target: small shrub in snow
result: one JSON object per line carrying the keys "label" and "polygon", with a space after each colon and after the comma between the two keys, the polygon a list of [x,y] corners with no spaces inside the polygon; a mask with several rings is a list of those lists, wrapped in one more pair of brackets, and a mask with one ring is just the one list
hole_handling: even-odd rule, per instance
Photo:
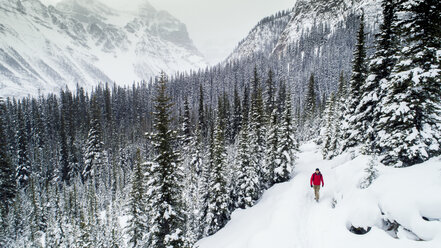
{"label": "small shrub in snow", "polygon": [[366,173],[366,177],[365,178],[360,185],[360,188],[365,189],[369,187],[376,178],[378,178],[378,171],[377,166],[378,166],[376,158],[376,156],[373,156],[369,163],[369,164],[368,168],[365,169]]}

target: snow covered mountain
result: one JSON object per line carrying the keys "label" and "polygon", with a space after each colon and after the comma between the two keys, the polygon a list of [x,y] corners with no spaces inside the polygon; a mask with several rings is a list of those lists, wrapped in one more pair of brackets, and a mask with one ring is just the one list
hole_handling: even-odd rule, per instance
{"label": "snow covered mountain", "polygon": [[243,57],[251,56],[254,52],[263,52],[269,55],[277,44],[280,36],[284,31],[292,17],[294,13],[290,10],[281,12],[273,16],[262,19],[249,33],[247,37],[243,39],[228,58],[227,60],[235,60],[239,59]]}
{"label": "snow covered mountain", "polygon": [[279,55],[287,51],[290,46],[309,34],[315,27],[320,27],[325,30],[330,29],[328,33],[319,39],[326,40],[330,38],[335,30],[345,22],[350,15],[364,11],[367,25],[372,29],[376,29],[381,17],[381,0],[376,0],[297,0],[292,10],[286,11],[264,19],[253,29],[245,39],[241,41],[234,51],[229,57],[228,60],[240,59],[252,55],[253,53],[260,52],[268,56],[273,55]]}
{"label": "snow covered mountain", "polygon": [[65,0],[54,6],[46,6],[38,0],[0,0],[0,96],[21,96],[29,94],[52,92],[66,86],[73,88],[77,84],[88,88],[100,82],[130,83],[135,80],[146,80],[162,71],[173,73],[179,70],[188,70],[207,66],[200,52],[196,49],[188,35],[185,25],[165,11],[157,11],[146,0],[136,13],[119,11],[111,8],[96,0]]}
{"label": "snow covered mountain", "polygon": [[[196,246],[202,248],[263,248],[272,247],[285,248],[289,247],[306,248],[385,247],[418,248],[441,247],[441,184],[439,180],[441,162],[439,157],[418,165],[402,169],[384,166],[373,157],[346,153],[332,160],[323,160],[319,148],[313,142],[303,145],[297,161],[293,179],[289,182],[276,185],[267,191],[256,205],[248,209],[240,209],[233,212],[231,221],[222,229],[215,234],[199,241]],[[308,186],[311,175],[318,166],[323,171],[325,187],[321,189],[320,203],[313,201],[313,190]],[[367,179],[374,170],[377,178],[369,185]]]}

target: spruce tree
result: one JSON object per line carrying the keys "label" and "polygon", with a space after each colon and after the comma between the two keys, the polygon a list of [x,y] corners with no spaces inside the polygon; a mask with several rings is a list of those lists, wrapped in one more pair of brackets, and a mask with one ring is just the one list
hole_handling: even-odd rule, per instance
{"label": "spruce tree", "polygon": [[203,200],[201,190],[208,190],[203,187],[204,184],[203,175],[203,168],[204,164],[203,162],[204,156],[203,151],[202,136],[198,127],[187,151],[186,161],[184,161],[185,167],[185,184],[188,186],[185,188],[186,202],[187,221],[186,230],[186,236],[191,244],[192,243],[196,242],[201,236],[203,228],[201,228],[201,219]]}
{"label": "spruce tree", "polygon": [[181,124],[181,137],[180,137],[182,149],[184,152],[188,152],[185,150],[189,150],[189,146],[192,141],[192,134],[191,121],[190,110],[188,100],[186,97],[184,100],[184,107],[183,105],[184,111],[183,116]]}
{"label": "spruce tree", "polygon": [[31,208],[28,222],[30,229],[30,240],[33,245],[37,247],[42,245],[40,244],[41,240],[42,230],[43,223],[41,223],[41,214],[42,210],[41,208],[39,199],[37,194],[38,194],[35,183],[35,179],[31,177],[30,181],[29,198],[31,204]]}
{"label": "spruce tree", "polygon": [[271,115],[275,106],[275,101],[274,97],[275,93],[274,81],[273,80],[274,74],[272,70],[270,69],[268,72],[268,77],[266,81],[266,99],[265,103],[266,111],[266,115],[269,116]]}
{"label": "spruce tree", "polygon": [[4,127],[4,118],[6,114],[6,109],[4,103],[0,97],[0,247],[8,247],[9,240],[12,239],[10,229],[12,220],[9,218],[14,201],[17,194],[15,175],[15,169],[9,157],[5,131]]}
{"label": "spruce tree", "polygon": [[268,170],[265,176],[267,178],[265,188],[271,187],[275,182],[275,174],[276,168],[278,168],[281,160],[278,156],[279,142],[279,120],[277,110],[277,108],[274,108],[271,115],[269,125],[269,129],[267,134],[266,145],[266,166]]}
{"label": "spruce tree", "polygon": [[405,17],[396,24],[401,28],[400,33],[402,40],[400,45],[397,62],[393,68],[390,78],[382,87],[384,91],[384,97],[381,102],[382,106],[377,130],[381,130],[378,137],[379,152],[385,155],[382,162],[388,164],[395,164],[399,166],[410,166],[424,161],[441,153],[441,128],[439,124],[441,119],[441,67],[440,57],[441,51],[440,47],[441,41],[441,18],[438,11],[441,7],[441,2],[434,0],[400,1],[398,16]]}
{"label": "spruce tree", "polygon": [[181,153],[181,159],[185,175],[183,184],[187,186],[184,189],[184,194],[186,217],[185,235],[187,238],[189,243],[194,243],[199,239],[201,231],[200,224],[200,213],[201,203],[200,192],[201,180],[203,161],[202,136],[198,125],[196,132],[193,133],[193,129],[190,118],[190,109],[186,98],[184,101],[184,109],[181,132],[182,134],[181,138],[182,142]]}
{"label": "spruce tree", "polygon": [[60,132],[59,136],[60,138],[60,164],[61,168],[60,169],[61,175],[60,175],[62,183],[63,182],[69,182],[69,178],[71,174],[70,172],[69,161],[69,156],[67,144],[67,138],[65,130],[65,123],[64,119],[66,119],[62,116],[61,115]]}
{"label": "spruce tree", "polygon": [[202,136],[205,138],[207,137],[207,126],[205,113],[204,108],[205,101],[204,100],[204,93],[202,83],[199,88],[199,103],[198,118],[198,122],[199,128],[201,131]]}
{"label": "spruce tree", "polygon": [[145,214],[146,212],[144,194],[144,178],[140,150],[138,149],[136,153],[136,161],[134,171],[132,178],[132,183],[129,201],[129,210],[130,218],[128,222],[127,232],[130,238],[129,241],[132,247],[145,247],[145,237],[147,230],[146,224],[147,220]]}
{"label": "spruce tree", "polygon": [[315,83],[314,74],[311,74],[308,85],[308,87],[305,99],[304,116],[306,122],[308,122],[312,121],[316,112],[316,101],[317,97],[315,91]]}
{"label": "spruce tree", "polygon": [[335,95],[332,93],[326,105],[326,107],[324,115],[325,124],[322,130],[323,148],[322,147],[323,158],[325,159],[329,159],[333,157],[335,151],[333,145],[333,143],[336,138],[335,130],[335,126],[338,125],[337,123],[335,110],[337,102],[336,101]]}
{"label": "spruce tree", "polygon": [[235,168],[237,169],[237,173],[235,185],[235,194],[237,198],[236,207],[243,208],[252,207],[257,200],[260,194],[259,192],[260,188],[258,175],[255,167],[253,167],[251,162],[249,141],[248,132],[248,127],[243,127],[240,133],[238,144],[238,149],[235,161]]}
{"label": "spruce tree", "polygon": [[104,145],[102,139],[101,113],[101,109],[100,109],[96,95],[91,99],[91,108],[92,114],[91,118],[90,129],[88,135],[86,146],[85,161],[85,166],[82,173],[83,180],[87,180],[93,177],[98,178],[101,170],[103,170],[104,158]]}
{"label": "spruce tree", "polygon": [[285,109],[283,114],[281,126],[279,132],[279,137],[280,141],[279,143],[278,158],[280,159],[280,163],[274,172],[274,182],[277,183],[288,181],[294,168],[295,152],[298,147],[297,142],[294,136],[293,119],[292,114],[291,95],[289,91],[287,91],[286,98]]}
{"label": "spruce tree", "polygon": [[92,232],[91,224],[88,220],[86,215],[85,215],[84,211],[80,210],[79,230],[79,236],[76,243],[77,247],[84,248],[90,247],[93,246],[92,235],[91,230]]}
{"label": "spruce tree", "polygon": [[382,92],[382,84],[389,80],[392,69],[396,62],[396,55],[398,47],[397,20],[396,14],[397,8],[397,0],[383,0],[382,4],[383,10],[383,22],[380,26],[380,30],[376,37],[376,49],[375,53],[370,60],[370,64],[369,73],[364,84],[361,87],[361,99],[355,110],[353,123],[358,123],[361,135],[360,134],[361,141],[365,143],[368,152],[372,152],[376,150],[375,138],[379,131],[374,128],[379,121],[381,110]]}
{"label": "spruce tree", "polygon": [[17,120],[18,121],[17,126],[18,130],[16,134],[17,150],[17,158],[16,177],[19,187],[25,187],[28,185],[32,171],[31,164],[28,151],[28,140],[23,112],[22,107],[18,107]]}
{"label": "spruce tree", "polygon": [[346,107],[346,103],[348,92],[348,87],[343,72],[341,72],[339,79],[338,91],[336,95],[334,110],[334,114],[333,121],[334,121],[332,133],[335,135],[331,136],[330,147],[330,152],[328,158],[331,159],[336,155],[340,153],[344,134],[341,126],[344,121]]}
{"label": "spruce tree", "polygon": [[156,155],[154,162],[151,166],[147,187],[149,188],[148,199],[150,231],[149,230],[148,246],[153,248],[156,247],[185,247],[188,243],[184,233],[185,229],[185,215],[184,202],[182,198],[183,193],[183,174],[182,169],[179,165],[179,153],[174,150],[173,145],[176,140],[176,133],[170,129],[171,120],[170,111],[172,106],[171,99],[167,93],[167,79],[163,72],[156,86],[157,91],[154,100],[155,104],[154,121],[154,127],[156,131],[153,137],[153,141]]}
{"label": "spruce tree", "polygon": [[276,102],[277,102],[278,115],[279,113],[280,117],[283,113],[285,108],[286,98],[286,84],[284,81],[280,81],[278,94]]}
{"label": "spruce tree", "polygon": [[100,226],[98,214],[99,209],[98,208],[98,204],[96,190],[95,178],[91,177],[87,182],[86,195],[86,206],[85,210],[86,216],[85,215],[86,221],[86,228],[84,231],[88,233],[88,239],[86,242],[90,243],[91,246],[96,246],[98,243],[98,235],[97,231],[99,224]]}
{"label": "spruce tree", "polygon": [[4,103],[0,97],[0,217],[2,221],[0,223],[4,230],[5,221],[11,207],[14,199],[17,193],[16,188],[15,174],[15,170],[11,161],[8,154],[8,147],[6,139],[6,135],[4,131],[4,118],[6,109]]}
{"label": "spruce tree", "polygon": [[226,156],[224,136],[224,132],[222,129],[220,118],[218,116],[216,123],[215,129],[214,129],[212,142],[213,142],[212,148],[210,178],[209,186],[210,192],[208,195],[207,204],[207,212],[205,216],[205,229],[204,233],[208,235],[212,235],[224,226],[230,218],[230,209],[229,211],[230,202],[229,191],[227,183],[226,166]]}
{"label": "spruce tree", "polygon": [[232,131],[232,135],[233,143],[234,141],[238,135],[241,129],[242,121],[242,117],[241,100],[238,91],[237,86],[235,83],[233,97],[234,97],[233,104]]}
{"label": "spruce tree", "polygon": [[249,87],[246,85],[244,88],[242,108],[242,113],[241,118],[242,116],[241,128],[245,127],[244,126],[249,124],[250,103],[250,96]]}
{"label": "spruce tree", "polygon": [[364,23],[364,13],[362,13],[360,20],[360,24],[357,36],[357,42],[354,54],[353,64],[348,97],[346,101],[346,107],[344,115],[343,132],[344,133],[341,150],[344,151],[360,144],[362,132],[362,124],[355,119],[356,110],[360,103],[360,99],[363,93],[362,90],[364,84],[367,76],[366,45],[366,37]]}
{"label": "spruce tree", "polygon": [[257,173],[259,181],[259,188],[263,188],[266,183],[265,175],[268,170],[265,165],[264,155],[265,151],[266,125],[266,121],[265,112],[263,104],[263,100],[262,89],[260,85],[260,80],[257,71],[257,67],[254,70],[254,75],[252,83],[253,87],[251,98],[251,105],[249,117],[249,126],[250,157],[250,161],[251,165]]}
{"label": "spruce tree", "polygon": [[234,143],[233,134],[232,115],[230,100],[227,93],[225,91],[223,94],[223,101],[222,99],[223,107],[223,116],[225,128],[225,140],[227,143],[227,145],[233,144]]}

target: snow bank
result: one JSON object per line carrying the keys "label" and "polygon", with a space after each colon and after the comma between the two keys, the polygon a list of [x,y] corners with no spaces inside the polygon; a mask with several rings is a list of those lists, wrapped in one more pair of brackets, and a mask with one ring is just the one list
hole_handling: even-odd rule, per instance
{"label": "snow bank", "polygon": [[[375,161],[378,176],[367,189],[361,187],[368,176],[366,171],[372,158],[360,155],[351,160],[351,154],[344,154],[330,161],[322,160],[318,147],[311,143],[302,146],[296,166],[295,177],[289,182],[276,185],[267,191],[257,205],[245,210],[236,210],[227,226],[214,235],[199,241],[196,246],[202,248],[258,248],[279,247],[312,248],[321,247],[326,248],[339,247],[378,247],[423,248],[441,247],[441,157],[435,158],[424,163],[407,168],[398,168],[386,167]],[[309,186],[310,176],[318,166],[324,175],[325,186],[321,191],[321,200],[317,204],[313,199],[313,192]],[[354,234],[350,228],[360,230],[369,231],[364,234]]]}

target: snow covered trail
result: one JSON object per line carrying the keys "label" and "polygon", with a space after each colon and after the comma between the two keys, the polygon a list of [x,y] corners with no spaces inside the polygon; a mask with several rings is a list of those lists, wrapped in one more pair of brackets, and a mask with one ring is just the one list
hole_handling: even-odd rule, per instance
{"label": "snow covered trail", "polygon": [[[365,176],[364,168],[368,166],[369,156],[359,156],[352,160],[350,154],[344,154],[331,161],[323,160],[318,147],[311,142],[302,146],[296,164],[295,174],[291,181],[276,185],[264,193],[262,199],[253,207],[245,210],[241,209],[234,211],[231,221],[217,233],[198,242],[195,247],[204,248],[311,248],[354,247],[406,247],[419,248],[441,247],[441,169],[441,159],[430,161],[410,168],[398,169],[383,166],[379,169],[380,177],[367,189],[360,189],[359,184]],[[321,189],[319,204],[313,198],[313,191],[308,184],[314,169],[319,167],[324,177],[325,187]],[[403,225],[398,229],[397,238],[393,237],[382,228],[382,220],[386,217]],[[420,186],[415,189],[403,187],[405,189],[391,188],[391,185],[406,183],[411,175]],[[348,229],[352,223],[360,227],[372,227],[371,231],[364,235],[353,234]],[[427,241],[417,241],[406,229],[412,230],[415,235]],[[428,215],[432,221],[422,220],[422,214]],[[394,206],[394,202],[398,204],[411,205],[410,207]],[[417,197],[427,195],[432,198]],[[408,213],[414,213],[411,218]]]}

